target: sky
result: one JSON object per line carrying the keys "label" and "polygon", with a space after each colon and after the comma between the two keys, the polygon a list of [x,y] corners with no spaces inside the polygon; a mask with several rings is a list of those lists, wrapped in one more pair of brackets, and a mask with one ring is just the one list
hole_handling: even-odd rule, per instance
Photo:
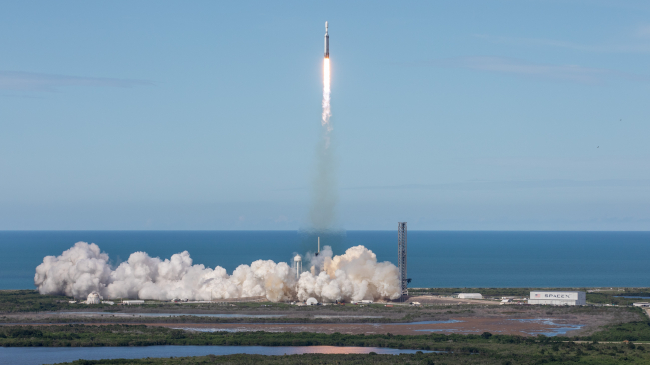
{"label": "sky", "polygon": [[137,230],[144,229],[285,230],[310,229],[309,208],[320,130],[324,21],[329,21],[332,74],[332,150],[335,156],[338,199],[335,230],[395,230],[397,221],[406,221],[415,230],[650,230],[650,68],[650,3],[646,1],[545,1],[334,1],[320,2],[112,1],[2,2],[0,13],[0,230]]}

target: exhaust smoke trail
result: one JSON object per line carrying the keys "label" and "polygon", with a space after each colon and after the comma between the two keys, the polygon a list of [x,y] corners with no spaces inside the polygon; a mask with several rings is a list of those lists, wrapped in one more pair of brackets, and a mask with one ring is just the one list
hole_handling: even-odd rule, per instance
{"label": "exhaust smoke trail", "polygon": [[326,21],[325,48],[325,54],[323,66],[323,89],[321,131],[321,138],[317,147],[317,157],[316,168],[317,168],[312,187],[312,202],[310,214],[311,221],[313,228],[317,231],[323,231],[330,230],[334,222],[336,205],[338,198],[336,190],[335,165],[331,140],[332,125],[330,121],[331,115],[330,97],[331,93],[331,78],[329,52],[329,38]]}
{"label": "exhaust smoke trail", "polygon": [[[248,265],[241,264],[229,275],[223,267],[217,266],[213,269],[200,264],[194,264],[187,250],[173,255],[168,260],[150,256],[144,252],[136,252],[116,267],[109,265],[109,256],[93,243],[79,242],[59,256],[46,256],[36,270],[34,282],[40,294],[62,294],[82,298],[95,291],[105,298],[128,298],[170,300],[175,298],[197,300],[221,299],[264,296],[271,301],[305,300],[312,296],[323,302],[346,301],[369,299],[398,299],[401,295],[398,267],[389,262],[378,262],[375,253],[363,246],[350,247],[343,255],[334,255],[331,246],[325,245],[319,255],[306,254],[308,271],[302,271],[297,279],[295,268],[284,262],[276,263],[270,260],[257,260]],[[314,181],[311,214],[313,228],[319,231],[331,230],[334,220],[335,206],[337,201],[335,171],[331,139],[330,77],[329,42],[326,22],[325,54],[323,74],[323,91],[321,137],[317,149],[317,170]]]}

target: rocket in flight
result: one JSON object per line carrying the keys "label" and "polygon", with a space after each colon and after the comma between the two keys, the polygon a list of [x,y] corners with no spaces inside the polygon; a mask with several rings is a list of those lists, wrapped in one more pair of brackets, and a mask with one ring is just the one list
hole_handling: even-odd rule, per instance
{"label": "rocket in flight", "polygon": [[325,25],[326,30],[325,37],[325,51],[324,56],[325,58],[329,58],[329,42],[328,27],[328,23],[326,20]]}

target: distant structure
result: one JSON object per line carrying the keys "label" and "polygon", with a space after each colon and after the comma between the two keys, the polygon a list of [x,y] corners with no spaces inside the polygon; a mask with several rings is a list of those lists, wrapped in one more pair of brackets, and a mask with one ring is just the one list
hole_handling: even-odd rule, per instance
{"label": "distant structure", "polygon": [[[121,304],[124,305],[142,305],[146,302],[143,300],[122,300]],[[183,301],[188,301],[186,300],[185,300]]]}
{"label": "distant structure", "polygon": [[482,294],[478,293],[460,293],[456,296],[460,299],[483,299],[483,298]]}
{"label": "distant structure", "polygon": [[89,294],[86,301],[86,304],[99,304],[101,303],[101,299],[100,295],[96,292],[93,292]]}
{"label": "distant structure", "polygon": [[408,296],[408,292],[407,285],[410,280],[407,277],[407,222],[398,222],[398,263],[400,279],[401,291],[402,297]]}
{"label": "distant structure", "polygon": [[300,274],[302,271],[302,260],[300,256],[301,255],[296,255],[294,259],[296,270],[296,278],[298,279],[300,278]]}
{"label": "distant structure", "polygon": [[570,292],[566,291],[530,291],[530,299],[528,300],[528,304],[547,305],[568,305],[572,306],[579,305],[586,305],[586,293],[581,291],[574,291]]}

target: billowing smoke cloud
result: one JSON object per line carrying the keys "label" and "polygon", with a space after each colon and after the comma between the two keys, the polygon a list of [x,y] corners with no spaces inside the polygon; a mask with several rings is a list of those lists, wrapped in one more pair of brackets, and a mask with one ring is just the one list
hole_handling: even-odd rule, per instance
{"label": "billowing smoke cloud", "polygon": [[128,298],[170,300],[175,298],[197,300],[223,299],[264,296],[270,301],[303,300],[313,297],[325,302],[388,298],[397,299],[400,293],[397,267],[389,262],[378,263],[375,254],[363,246],[351,247],[344,255],[333,256],[331,248],[327,246],[311,260],[309,270],[301,274],[299,280],[289,264],[282,262],[278,263],[268,260],[257,260],[250,265],[239,265],[230,276],[220,265],[213,269],[200,265],[193,265],[191,257],[187,251],[172,255],[170,259],[153,258],[143,252],[135,252],[124,262],[114,269],[108,264],[109,257],[95,244],[79,242],[59,256],[47,256],[37,268],[34,281],[41,294],[59,294],[83,298],[92,292],[97,292],[105,298]]}
{"label": "billowing smoke cloud", "polygon": [[375,254],[362,245],[349,248],[344,255],[332,257],[332,252],[330,246],[325,246],[318,256],[312,258],[310,271],[301,274],[297,287],[297,295],[300,300],[305,300],[310,297],[319,298],[326,302],[330,302],[343,299],[348,301],[352,300],[357,301],[365,299],[374,299],[385,298],[396,299],[400,297],[400,292],[397,267],[389,262],[378,263]]}

